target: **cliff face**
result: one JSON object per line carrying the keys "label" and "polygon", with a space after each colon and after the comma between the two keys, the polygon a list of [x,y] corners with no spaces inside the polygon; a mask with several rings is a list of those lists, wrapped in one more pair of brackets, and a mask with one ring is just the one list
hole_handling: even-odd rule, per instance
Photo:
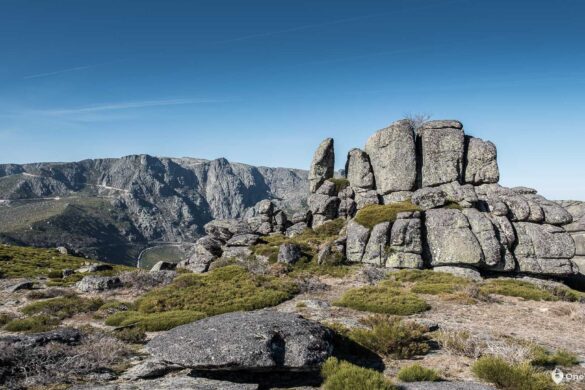
{"label": "cliff face", "polygon": [[211,161],[191,158],[159,158],[146,155],[135,155],[116,159],[99,159],[68,163],[43,163],[19,165],[13,164],[0,165],[0,241],[27,245],[48,246],[62,245],[86,255],[112,261],[123,261],[135,257],[140,249],[157,242],[193,242],[202,234],[202,226],[213,219],[235,218],[243,216],[246,211],[260,200],[271,199],[286,211],[293,212],[302,208],[308,187],[307,171],[293,169],[256,167],[220,159]]}

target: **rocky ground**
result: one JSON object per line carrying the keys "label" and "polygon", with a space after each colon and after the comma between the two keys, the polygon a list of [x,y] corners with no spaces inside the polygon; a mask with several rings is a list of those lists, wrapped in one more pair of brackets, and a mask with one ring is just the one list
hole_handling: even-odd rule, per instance
{"label": "rocky ground", "polygon": [[[121,341],[111,337],[119,327],[105,325],[104,318],[95,312],[78,313],[62,321],[57,329],[70,328],[80,330],[83,335],[79,336],[88,362],[72,369],[82,373],[61,379],[75,389],[126,389],[169,388],[199,389],[318,388],[323,382],[315,368],[330,353],[328,342],[319,323],[332,327],[363,328],[364,322],[372,313],[336,305],[348,290],[379,285],[389,272],[364,265],[352,267],[344,276],[302,274],[303,289],[292,298],[264,311],[252,311],[249,318],[236,313],[209,317],[205,320],[214,325],[208,327],[202,322],[195,322],[192,329],[157,332],[146,332],[146,340]],[[470,368],[478,357],[486,355],[504,356],[512,361],[525,360],[529,353],[527,345],[544,347],[549,351],[566,350],[576,355],[581,362],[585,362],[585,340],[581,337],[585,318],[585,302],[533,300],[494,294],[479,298],[474,302],[450,298],[450,294],[416,294],[430,305],[430,310],[403,317],[404,321],[422,324],[430,330],[427,343],[431,346],[429,352],[407,358],[378,355],[381,363],[377,368],[396,383],[399,370],[414,363],[436,370],[443,381],[432,384],[402,383],[404,389],[488,389],[492,386],[477,379]],[[22,317],[23,308],[40,300],[31,293],[47,292],[54,288],[46,286],[50,279],[35,279],[32,291],[28,285],[17,291],[8,291],[23,280],[15,279],[0,279],[0,313]],[[98,291],[80,291],[81,284],[61,287],[61,294],[70,293],[83,299],[134,302],[154,286],[129,285],[127,275],[122,286]],[[63,341],[58,334],[50,343],[36,339],[26,333],[1,330],[0,340],[5,346],[11,336],[15,336],[31,350],[49,345],[77,345],[77,341]],[[275,328],[284,341],[276,344],[286,350],[286,361],[266,359],[262,341],[264,332],[273,333]],[[50,373],[37,379],[31,366],[30,378],[20,383],[26,386],[30,384],[53,386]],[[463,347],[448,345],[443,337],[464,334]],[[268,375],[265,370],[276,365],[287,368],[276,375]],[[585,366],[564,367],[565,372],[583,373]],[[103,356],[103,352],[95,352],[104,346],[121,356]],[[281,318],[276,313],[297,314],[303,317]],[[579,389],[582,383],[565,384],[566,389]],[[96,332],[104,332],[99,336],[87,336]],[[7,356],[0,354],[0,362]]]}

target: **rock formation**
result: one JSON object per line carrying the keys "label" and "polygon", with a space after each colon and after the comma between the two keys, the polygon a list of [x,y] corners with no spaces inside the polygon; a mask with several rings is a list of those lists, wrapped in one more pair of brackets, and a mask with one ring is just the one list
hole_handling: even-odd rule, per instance
{"label": "rock formation", "polygon": [[[192,259],[180,265],[199,272],[205,271],[211,262],[222,257],[243,260],[253,253],[247,248],[265,235],[279,233],[294,237],[308,228],[316,228],[328,221],[343,217],[347,222],[340,239],[319,249],[318,262],[324,263],[332,256],[341,256],[350,262],[361,262],[389,268],[436,268],[478,276],[480,272],[504,272],[538,275],[557,278],[574,277],[585,269],[585,206],[579,202],[554,203],[537,194],[536,190],[524,187],[506,188],[498,184],[499,176],[496,147],[493,143],[466,135],[460,122],[452,120],[429,121],[415,130],[408,120],[401,120],[377,132],[368,139],[364,150],[352,149],[348,154],[343,177],[334,177],[334,142],[329,137],[319,145],[310,167],[309,181],[308,212],[296,213],[289,219],[284,211],[271,201],[262,201],[250,209],[243,220],[214,221],[205,226],[207,236],[198,241]],[[372,205],[381,209],[372,211],[391,216],[372,226],[362,226],[356,215]],[[283,247],[280,259],[288,258],[289,247]]]}
{"label": "rock formation", "polygon": [[[452,120],[431,121],[423,124],[415,131],[408,120],[401,120],[377,132],[367,140],[365,151],[354,149],[349,153],[346,168],[349,187],[343,191],[347,194],[353,193],[356,212],[372,204],[382,204],[386,207],[400,209],[406,203],[420,211],[398,213],[395,219],[377,225],[369,229],[352,220],[347,224],[347,249],[346,256],[349,261],[370,263],[393,268],[414,268],[448,266],[462,267],[493,272],[513,272],[560,277],[570,277],[576,274],[585,257],[585,227],[573,222],[573,216],[561,206],[568,207],[576,217],[583,219],[585,209],[572,203],[560,205],[537,195],[535,190],[521,187],[507,188],[500,186],[496,147],[493,143],[465,135],[462,123]],[[319,210],[326,220],[353,214],[339,208],[337,215],[331,212],[324,213],[322,206]],[[327,192],[317,203],[324,204],[338,194]]]}

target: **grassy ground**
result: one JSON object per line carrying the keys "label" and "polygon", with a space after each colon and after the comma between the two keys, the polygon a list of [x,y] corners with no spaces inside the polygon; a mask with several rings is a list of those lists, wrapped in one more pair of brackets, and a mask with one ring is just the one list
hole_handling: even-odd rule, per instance
{"label": "grassy ground", "polygon": [[[4,245],[0,245],[0,275],[5,278],[22,278],[53,277],[61,274],[64,269],[77,269],[84,265],[88,260],[84,258],[70,255],[64,255],[60,253],[55,249],[47,249]],[[66,279],[57,278],[53,278],[55,285],[71,284],[80,279],[84,275],[78,274]],[[124,266],[113,265],[114,272],[119,272],[132,269]]]}

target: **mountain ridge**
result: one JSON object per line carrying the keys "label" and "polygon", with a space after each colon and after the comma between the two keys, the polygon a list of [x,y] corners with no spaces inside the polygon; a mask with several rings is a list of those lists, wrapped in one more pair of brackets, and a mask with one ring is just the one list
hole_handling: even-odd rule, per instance
{"label": "mountain ridge", "polygon": [[[130,261],[153,242],[194,242],[202,232],[203,225],[213,219],[239,217],[260,200],[271,199],[293,213],[305,206],[308,185],[306,171],[300,169],[260,167],[229,161],[224,158],[210,160],[191,157],[162,157],[140,154],[118,158],[90,159],[67,163],[0,164],[0,242],[40,246],[65,246],[83,255],[110,261]],[[25,211],[32,206],[36,207],[35,215],[50,216],[19,225],[21,215],[30,215]],[[95,228],[82,235],[72,231],[82,223],[85,229],[95,224]],[[102,249],[116,241],[116,247],[124,248],[113,251]],[[101,239],[95,239],[105,232],[110,232]]]}

